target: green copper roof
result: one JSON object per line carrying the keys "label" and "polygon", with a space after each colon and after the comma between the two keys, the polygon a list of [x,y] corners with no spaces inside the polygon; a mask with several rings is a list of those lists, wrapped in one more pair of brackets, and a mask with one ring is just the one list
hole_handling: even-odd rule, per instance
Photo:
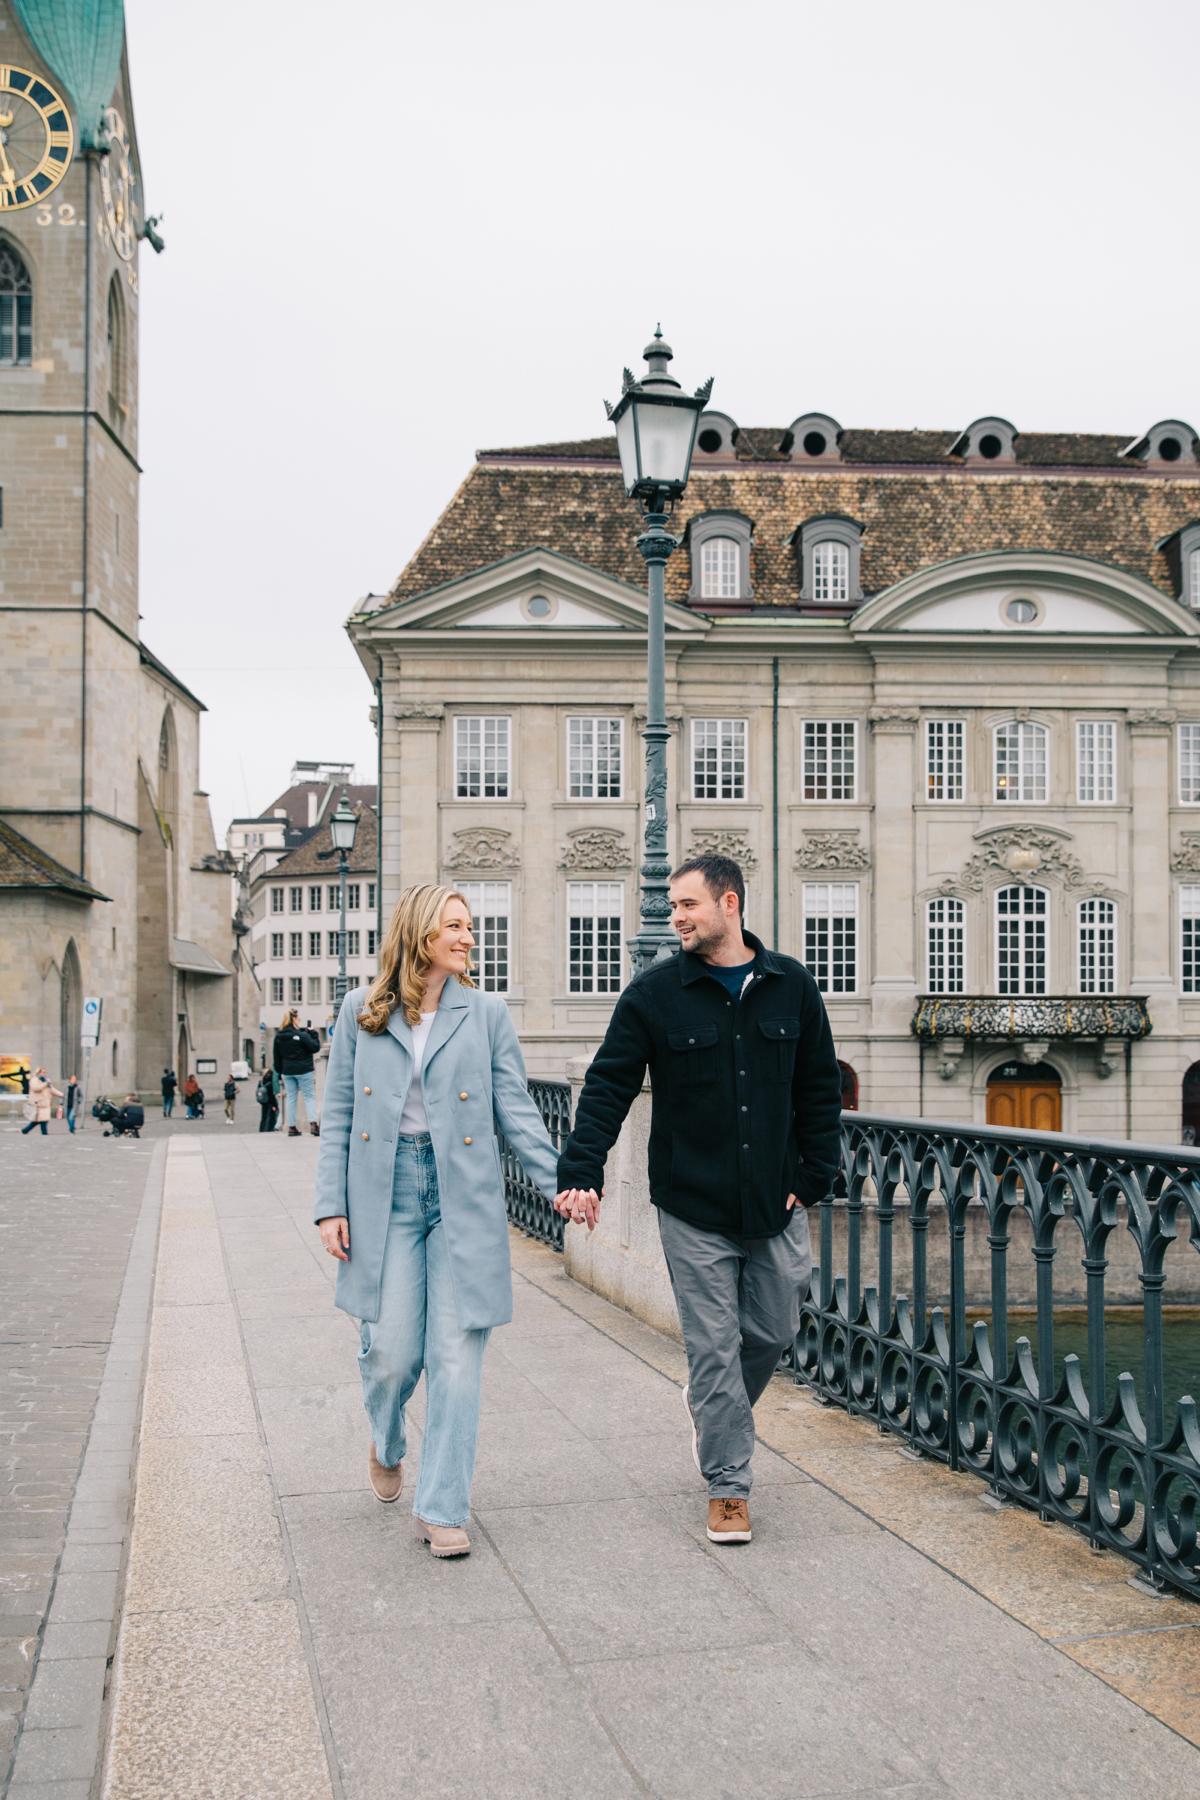
{"label": "green copper roof", "polygon": [[124,31],[123,0],[13,0],[16,12],[30,42],[68,92],[77,113],[81,149],[96,146],[103,110],[110,104],[120,65]]}

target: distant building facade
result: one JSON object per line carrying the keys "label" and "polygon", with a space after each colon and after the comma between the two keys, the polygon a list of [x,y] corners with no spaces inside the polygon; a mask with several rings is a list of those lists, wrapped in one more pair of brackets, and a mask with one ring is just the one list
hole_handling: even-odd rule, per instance
{"label": "distant building facade", "polygon": [[[668,565],[667,669],[672,857],[715,848],[736,856],[748,875],[748,925],[810,966],[828,998],[849,1103],[880,1112],[1179,1141],[1200,1119],[1200,894],[1200,453],[1190,425],[1164,420],[1136,438],[1022,433],[1000,417],[978,420],[961,432],[861,432],[809,413],[784,430],[751,431],[712,411],[702,421],[689,489],[672,525],[683,541]],[[624,497],[612,441],[600,439],[483,453],[388,595],[363,601],[347,628],[380,699],[382,908],[412,881],[453,880],[475,907],[483,982],[507,994],[533,1071],[551,1074],[597,1043],[629,968],[625,944],[638,925],[646,607],[636,507]]]}
{"label": "distant building facade", "polygon": [[225,1068],[238,1051],[237,940],[228,905],[230,864],[217,846],[198,770],[201,703],[140,641],[138,584],[138,353],[139,266],[147,225],[126,57],[110,31],[112,12],[66,1],[57,10],[29,9],[29,36],[7,0],[0,0],[0,110],[8,117],[6,158],[15,175],[0,216],[0,599],[4,693],[0,726],[0,1053],[42,1062],[57,1076],[81,1072],[81,1008],[85,994],[102,999],[100,1041],[92,1056],[90,1091],[156,1090],[161,1069]]}

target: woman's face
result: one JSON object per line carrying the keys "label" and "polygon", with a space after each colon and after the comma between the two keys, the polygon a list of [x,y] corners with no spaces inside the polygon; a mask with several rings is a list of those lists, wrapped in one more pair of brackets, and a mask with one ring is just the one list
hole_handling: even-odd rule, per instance
{"label": "woman's face", "polygon": [[447,975],[458,975],[467,971],[470,953],[475,941],[473,936],[469,911],[462,901],[451,898],[443,909],[439,932],[429,943],[428,950],[431,966],[430,973],[438,972]]}

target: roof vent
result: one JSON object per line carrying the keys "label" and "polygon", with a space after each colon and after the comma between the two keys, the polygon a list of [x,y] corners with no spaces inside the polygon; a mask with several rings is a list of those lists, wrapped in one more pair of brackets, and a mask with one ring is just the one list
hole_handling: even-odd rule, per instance
{"label": "roof vent", "polygon": [[1197,462],[1197,435],[1193,427],[1183,421],[1171,419],[1157,422],[1141,437],[1131,442],[1122,452],[1122,456],[1140,460],[1149,465],[1164,467],[1181,464],[1194,466]]}
{"label": "roof vent", "polygon": [[731,457],[734,453],[738,436],[738,429],[735,423],[729,416],[719,412],[705,411],[700,418],[696,442],[696,449],[702,462],[709,459],[721,457]]}
{"label": "roof vent", "polygon": [[1015,443],[1018,433],[1010,421],[997,416],[987,416],[975,420],[958,436],[948,450],[947,455],[961,457],[965,463],[979,465],[1011,463],[1015,458]]}
{"label": "roof vent", "polygon": [[814,412],[797,417],[789,426],[781,441],[780,448],[794,463],[815,462],[837,462],[841,460],[840,447],[842,428],[831,416]]}

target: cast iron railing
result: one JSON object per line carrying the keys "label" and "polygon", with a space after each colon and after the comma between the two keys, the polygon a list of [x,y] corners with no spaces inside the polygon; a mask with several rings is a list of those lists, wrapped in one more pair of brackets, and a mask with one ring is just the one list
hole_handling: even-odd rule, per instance
{"label": "cast iron railing", "polygon": [[[564,1220],[530,1180],[503,1135],[498,1133],[505,1189],[506,1208],[509,1219],[525,1233],[561,1251],[563,1247]],[[531,1097],[537,1105],[555,1146],[560,1147],[570,1130],[570,1088],[567,1082],[533,1080],[528,1083]]]}
{"label": "cast iron railing", "polygon": [[[1155,1587],[1168,1583],[1200,1599],[1200,1426],[1193,1397],[1164,1393],[1164,1254],[1178,1236],[1200,1252],[1200,1152],[850,1113],[843,1115],[843,1166],[837,1192],[814,1210],[814,1271],[792,1357],[797,1382],[904,1439],[914,1449],[984,1478],[997,1497],[1020,1503],[1131,1559]],[[1105,1351],[1106,1247],[1113,1231],[1128,1232],[1136,1248],[1143,1317],[1142,1409],[1131,1373],[1107,1381]],[[1086,1282],[1086,1372],[1075,1354],[1064,1357],[1061,1379],[1054,1380],[1054,1262],[1078,1252]],[[1019,1210],[1029,1218],[1036,1278],[1036,1349],[1025,1336],[1009,1345],[1009,1222]],[[990,1309],[990,1319],[969,1325],[965,1259],[968,1213],[985,1211],[990,1258]],[[947,1239],[949,1306],[929,1305],[930,1229]],[[893,1266],[897,1220],[910,1238],[911,1294],[894,1293]],[[834,1273],[834,1200],[846,1225],[845,1272]],[[864,1235],[874,1245],[873,1281],[864,1281]],[[1184,1286],[1200,1287],[1199,1263],[1187,1271]]]}

